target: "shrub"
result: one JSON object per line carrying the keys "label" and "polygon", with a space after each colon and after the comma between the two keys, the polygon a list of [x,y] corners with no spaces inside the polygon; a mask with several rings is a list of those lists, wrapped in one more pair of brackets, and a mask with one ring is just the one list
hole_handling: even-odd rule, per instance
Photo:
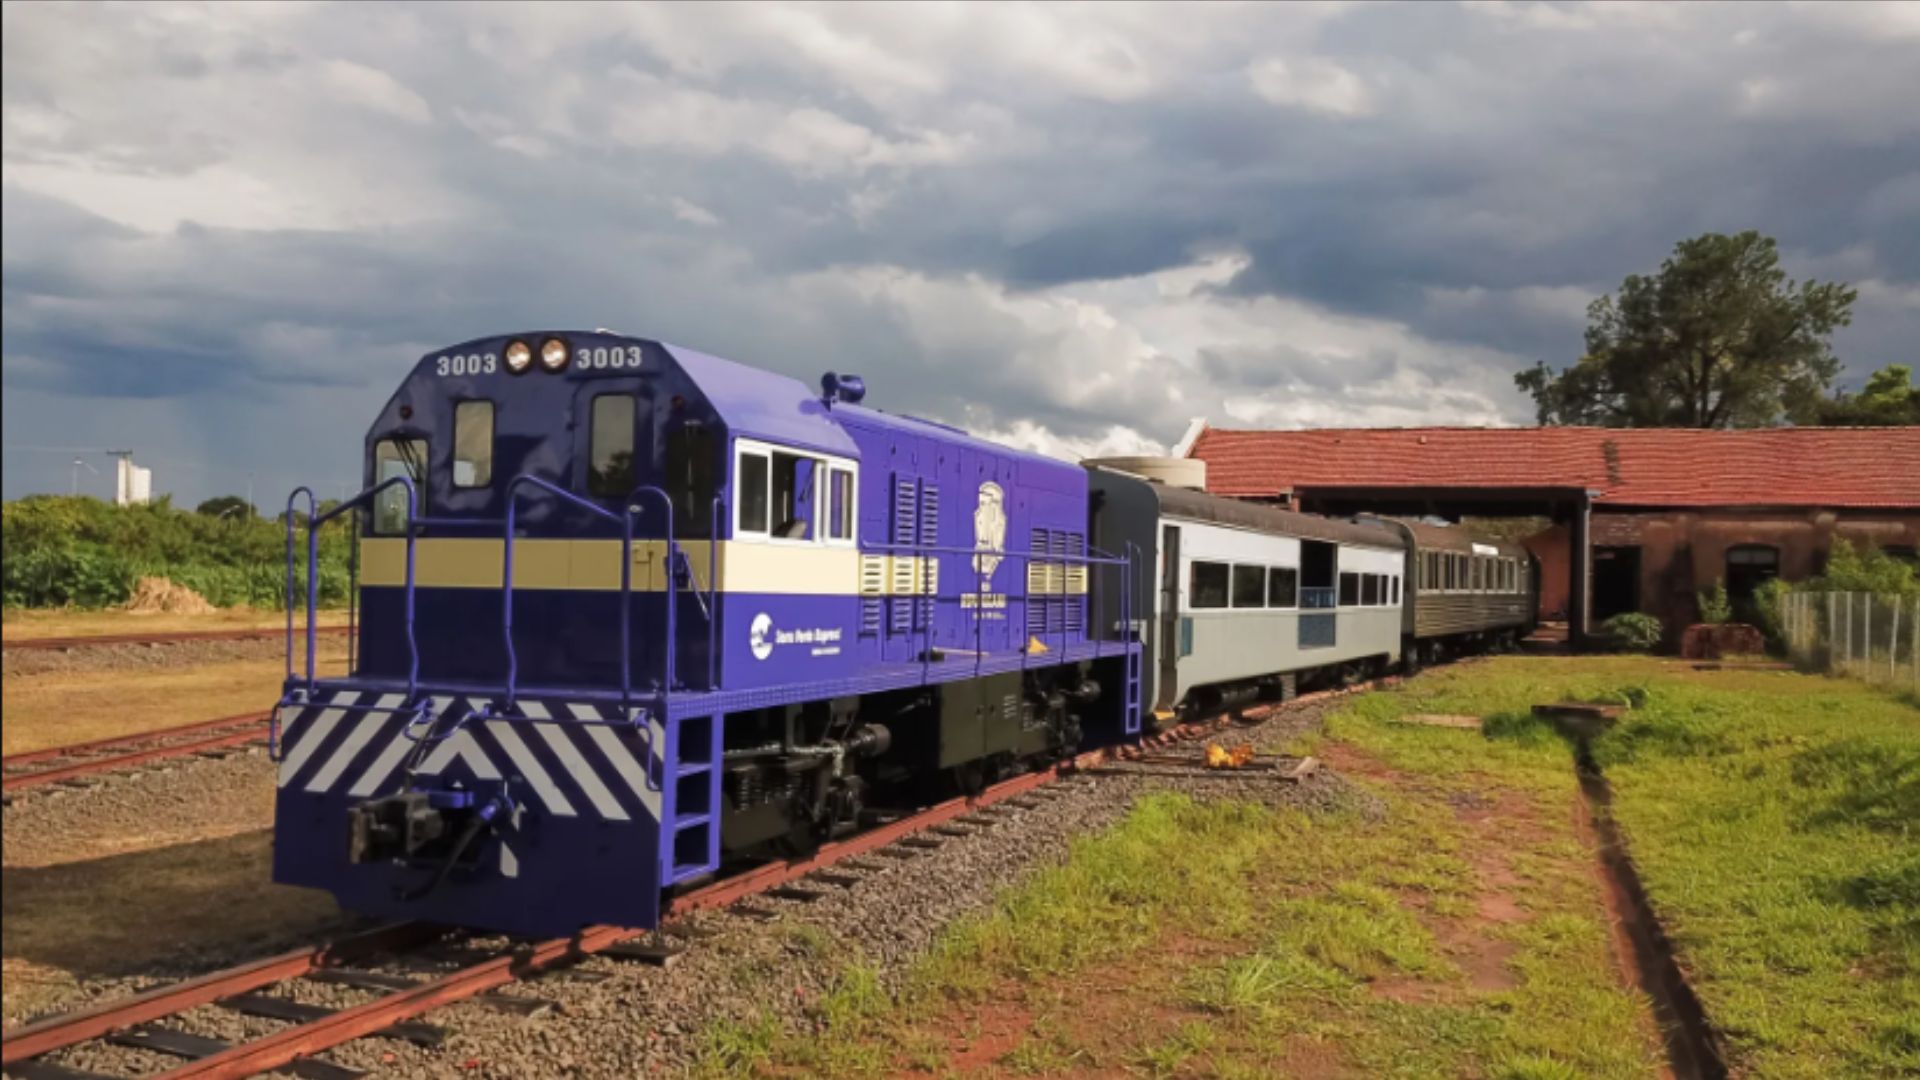
{"label": "shrub", "polygon": [[1635,612],[1616,615],[1606,620],[1602,627],[1618,647],[1626,651],[1647,652],[1658,646],[1664,638],[1664,627],[1659,619],[1651,615]]}
{"label": "shrub", "polygon": [[1711,624],[1720,624],[1728,622],[1732,616],[1731,605],[1724,581],[1719,581],[1710,589],[1699,593],[1697,597],[1701,622]]}
{"label": "shrub", "polygon": [[[216,606],[243,604],[276,609],[284,604],[285,528],[281,521],[234,515],[223,518],[176,509],[164,498],[145,506],[119,507],[88,497],[32,496],[0,506],[0,558],[4,563],[4,604],[9,608],[61,606],[102,607],[125,602],[138,575],[163,576],[194,590]],[[344,518],[323,528],[320,538],[320,589],[322,604],[345,603],[350,531]],[[305,572],[304,523],[296,531],[296,569]]]}

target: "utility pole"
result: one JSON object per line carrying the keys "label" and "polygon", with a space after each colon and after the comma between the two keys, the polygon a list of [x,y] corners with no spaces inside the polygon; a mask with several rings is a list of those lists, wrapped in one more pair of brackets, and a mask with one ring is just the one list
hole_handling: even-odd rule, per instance
{"label": "utility pole", "polygon": [[99,471],[81,458],[76,456],[72,462],[70,490],[70,495],[77,496],[78,492],[78,477],[79,471],[83,467],[95,476],[99,476]]}

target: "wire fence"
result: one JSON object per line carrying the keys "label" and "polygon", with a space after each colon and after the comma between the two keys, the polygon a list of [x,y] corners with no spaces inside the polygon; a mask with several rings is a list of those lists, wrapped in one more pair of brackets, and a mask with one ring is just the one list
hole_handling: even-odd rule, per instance
{"label": "wire fence", "polygon": [[1782,597],[1782,632],[1792,659],[1803,666],[1897,687],[1920,689],[1920,599],[1855,592],[1795,592]]}

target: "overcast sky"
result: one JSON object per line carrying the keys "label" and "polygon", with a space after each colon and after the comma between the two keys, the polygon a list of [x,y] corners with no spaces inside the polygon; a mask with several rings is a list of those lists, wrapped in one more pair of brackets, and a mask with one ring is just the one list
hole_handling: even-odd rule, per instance
{"label": "overcast sky", "polygon": [[73,448],[130,448],[181,501],[246,487],[271,504],[302,480],[330,494],[357,478],[357,445],[373,413],[418,356],[436,346],[520,328],[610,326],[814,380],[827,369],[865,374],[872,402],[1064,455],[1167,446],[1195,415],[1226,425],[1326,426],[1527,423],[1532,411],[1510,384],[1516,368],[1578,358],[1586,303],[1695,233],[1756,228],[1780,239],[1790,274],[1849,280],[1861,289],[1853,326],[1836,339],[1852,384],[1879,365],[1920,356],[1920,4],[1047,6],[81,5],[7,3],[4,16],[4,494],[67,488]]}

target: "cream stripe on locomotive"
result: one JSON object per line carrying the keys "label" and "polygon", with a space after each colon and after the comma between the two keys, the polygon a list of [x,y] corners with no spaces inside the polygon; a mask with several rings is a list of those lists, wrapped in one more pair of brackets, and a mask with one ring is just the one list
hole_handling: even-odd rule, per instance
{"label": "cream stripe on locomotive", "polygon": [[[497,718],[456,731],[435,743],[414,772],[424,776],[435,776],[458,764],[479,780],[498,780],[511,773],[522,784],[522,800],[530,793],[536,807],[561,817],[579,817],[586,806],[595,818],[626,823],[634,817],[601,775],[605,768],[650,818],[659,819],[661,795],[651,788],[627,730],[601,722],[602,713],[593,705],[569,703],[564,706],[576,720],[556,720],[543,704],[524,700],[518,707],[525,720]],[[349,693],[317,700],[286,722],[286,755],[281,764],[278,785],[286,789],[311,769],[302,791],[322,795],[332,790],[373,743],[381,744],[377,755],[347,791],[348,796],[361,799],[379,792],[417,742],[406,735],[407,714],[385,711],[401,703],[401,695],[389,695],[373,703],[371,694]],[[443,696],[431,699],[436,716],[470,707],[467,700]],[[657,760],[662,751],[663,729],[649,720],[647,736]],[[558,768],[551,770],[525,737],[530,728]],[[352,718],[344,738],[335,738],[346,718]]]}
{"label": "cream stripe on locomotive", "polygon": [[[939,594],[938,557],[860,553],[852,548],[725,540],[719,544],[720,592],[799,595],[923,596]],[[514,585],[516,589],[612,591],[620,589],[619,540],[517,540],[514,546]],[[501,589],[504,542],[496,539],[422,538],[415,541],[415,582],[421,588]],[[370,586],[400,586],[405,584],[405,540],[398,538],[369,538],[361,541],[360,583]],[[1085,595],[1088,585],[1087,566],[1034,560],[1026,572],[1029,595]],[[664,592],[665,543],[657,540],[635,540],[632,551],[631,589],[636,592]],[[708,544],[695,540],[683,545],[695,587],[704,593],[710,580]]]}

